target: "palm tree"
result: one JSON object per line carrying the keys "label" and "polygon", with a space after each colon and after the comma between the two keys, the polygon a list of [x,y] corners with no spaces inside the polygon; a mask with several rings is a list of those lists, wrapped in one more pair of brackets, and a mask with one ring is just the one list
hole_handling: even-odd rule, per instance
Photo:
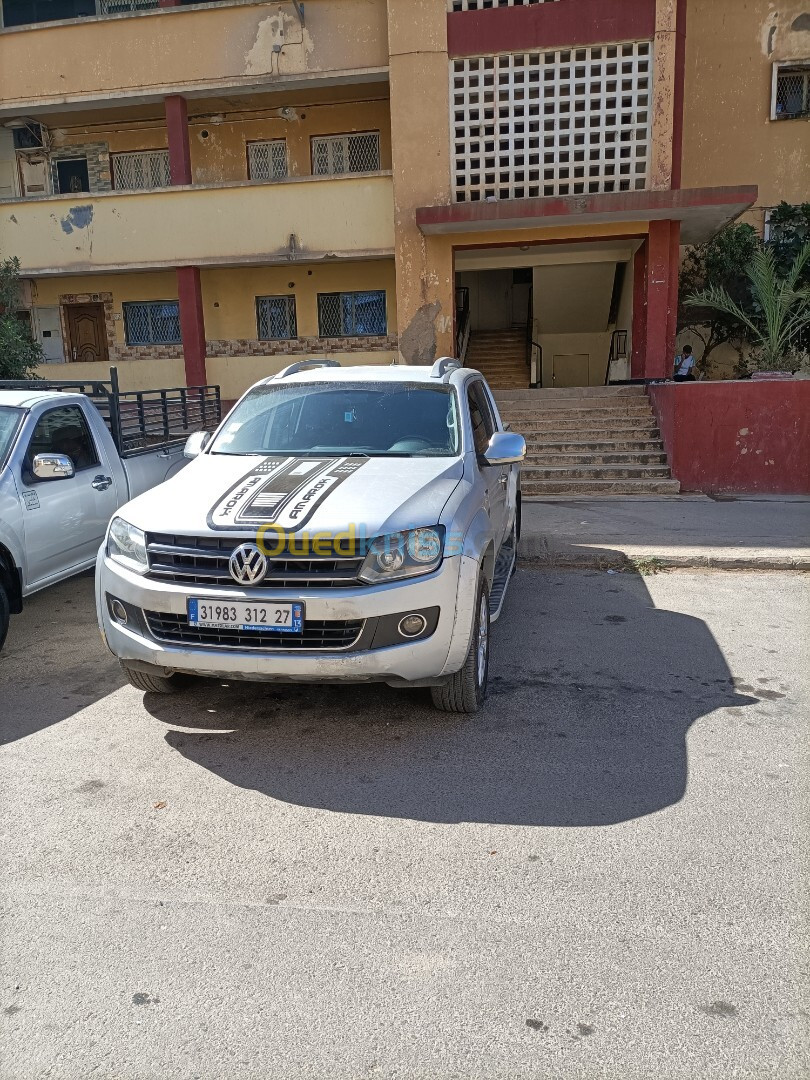
{"label": "palm tree", "polygon": [[746,273],[751,285],[751,295],[754,308],[760,315],[745,312],[724,288],[713,286],[691,295],[684,300],[687,306],[706,307],[728,314],[740,321],[749,332],[751,343],[761,347],[764,366],[778,370],[803,331],[810,326],[810,287],[799,285],[800,278],[810,259],[810,242],[800,250],[791,267],[784,276],[779,273],[773,250],[766,247],[755,252]]}

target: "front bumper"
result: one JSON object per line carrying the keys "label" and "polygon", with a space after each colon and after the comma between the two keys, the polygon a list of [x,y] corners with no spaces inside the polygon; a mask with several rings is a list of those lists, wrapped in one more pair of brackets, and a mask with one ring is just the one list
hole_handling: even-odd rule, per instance
{"label": "front bumper", "polygon": [[[111,651],[122,661],[159,668],[164,673],[180,673],[255,681],[315,682],[378,681],[393,684],[436,684],[462,667],[470,643],[479,566],[475,560],[464,556],[448,557],[437,571],[422,578],[360,588],[299,591],[225,588],[198,585],[186,587],[142,577],[109,560],[101,548],[96,566],[96,598],[99,626]],[[134,630],[112,619],[106,597],[110,595],[139,610],[185,616],[189,597],[258,602],[273,599],[281,601],[300,600],[305,604],[305,620],[352,622],[439,607],[439,617],[434,633],[425,639],[382,648],[345,652],[230,648],[167,643],[154,639],[146,628]]]}

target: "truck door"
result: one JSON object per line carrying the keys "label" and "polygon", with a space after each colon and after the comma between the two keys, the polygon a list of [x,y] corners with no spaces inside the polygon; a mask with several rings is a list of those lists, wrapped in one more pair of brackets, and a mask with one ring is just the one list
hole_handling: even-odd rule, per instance
{"label": "truck door", "polygon": [[495,418],[488,401],[483,383],[476,379],[468,388],[468,400],[476,454],[479,456],[479,468],[486,487],[490,518],[497,551],[503,541],[507,522],[507,499],[508,467],[480,465],[480,458],[487,448],[496,428]]}
{"label": "truck door", "polygon": [[[91,563],[102,540],[108,522],[119,504],[113,474],[102,448],[98,447],[80,405],[50,407],[39,418],[31,435],[22,465],[20,489],[24,507],[25,534],[30,584],[34,585],[80,565]],[[73,462],[75,473],[73,477],[41,481],[33,475],[32,466],[34,456],[42,453],[66,454]]]}

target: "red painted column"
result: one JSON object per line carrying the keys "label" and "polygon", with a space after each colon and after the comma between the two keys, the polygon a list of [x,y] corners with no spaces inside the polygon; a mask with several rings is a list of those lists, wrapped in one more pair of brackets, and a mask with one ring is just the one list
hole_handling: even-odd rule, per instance
{"label": "red painted column", "polygon": [[674,368],[675,346],[677,335],[677,324],[679,293],[680,252],[680,241],[681,225],[680,221],[670,221],[670,252],[668,314],[666,348],[667,353],[670,359],[670,369],[666,375],[671,375]]}
{"label": "red painted column", "polygon": [[[199,267],[188,266],[176,268],[181,335],[187,385],[205,385],[207,381],[206,360],[206,339]],[[181,95],[166,96],[165,104],[171,179],[172,185],[190,185],[192,181],[187,106],[185,98]]]}
{"label": "red painted column", "polygon": [[646,344],[646,289],[647,267],[647,243],[645,239],[634,256],[633,269],[633,303],[631,341],[631,378],[639,379],[644,377],[644,359]]}
{"label": "red painted column", "polygon": [[206,343],[199,267],[177,267],[177,278],[181,334],[183,346],[186,380],[187,386],[207,384],[206,359]]}
{"label": "red painted column", "polygon": [[192,183],[192,176],[188,127],[187,100],[181,95],[174,94],[165,97],[165,108],[170,166],[171,184],[176,185],[188,185]]}
{"label": "red painted column", "polygon": [[672,358],[668,353],[671,258],[671,221],[655,221],[650,222],[648,240],[648,256],[646,272],[646,327],[643,377],[648,379],[669,377],[672,372]]}

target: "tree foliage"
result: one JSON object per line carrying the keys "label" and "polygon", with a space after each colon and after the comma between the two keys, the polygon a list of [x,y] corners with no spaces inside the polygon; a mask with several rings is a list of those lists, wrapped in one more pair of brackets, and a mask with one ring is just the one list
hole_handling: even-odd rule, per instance
{"label": "tree foliage", "polygon": [[678,325],[679,331],[687,330],[700,340],[704,346],[701,367],[708,368],[710,355],[718,346],[729,343],[740,352],[746,337],[746,325],[734,312],[686,302],[690,298],[701,295],[710,289],[722,290],[744,311],[749,307],[749,282],[745,272],[755,253],[761,249],[761,241],[755,229],[747,224],[730,225],[708,241],[688,250],[680,271]]}
{"label": "tree foliage", "polygon": [[20,291],[20,265],[17,257],[0,260],[0,379],[27,379],[36,378],[36,366],[43,362],[42,348],[31,337],[29,329],[17,315]]}
{"label": "tree foliage", "polygon": [[783,271],[778,264],[777,253],[771,245],[762,246],[754,253],[746,274],[749,283],[747,308],[724,288],[713,284],[700,292],[686,297],[684,302],[689,307],[717,312],[735,320],[743,327],[748,341],[755,346],[761,355],[761,365],[770,370],[782,370],[792,362],[790,358],[796,354],[803,335],[810,326],[810,286],[801,284],[810,262],[810,242],[801,247],[790,265]]}

